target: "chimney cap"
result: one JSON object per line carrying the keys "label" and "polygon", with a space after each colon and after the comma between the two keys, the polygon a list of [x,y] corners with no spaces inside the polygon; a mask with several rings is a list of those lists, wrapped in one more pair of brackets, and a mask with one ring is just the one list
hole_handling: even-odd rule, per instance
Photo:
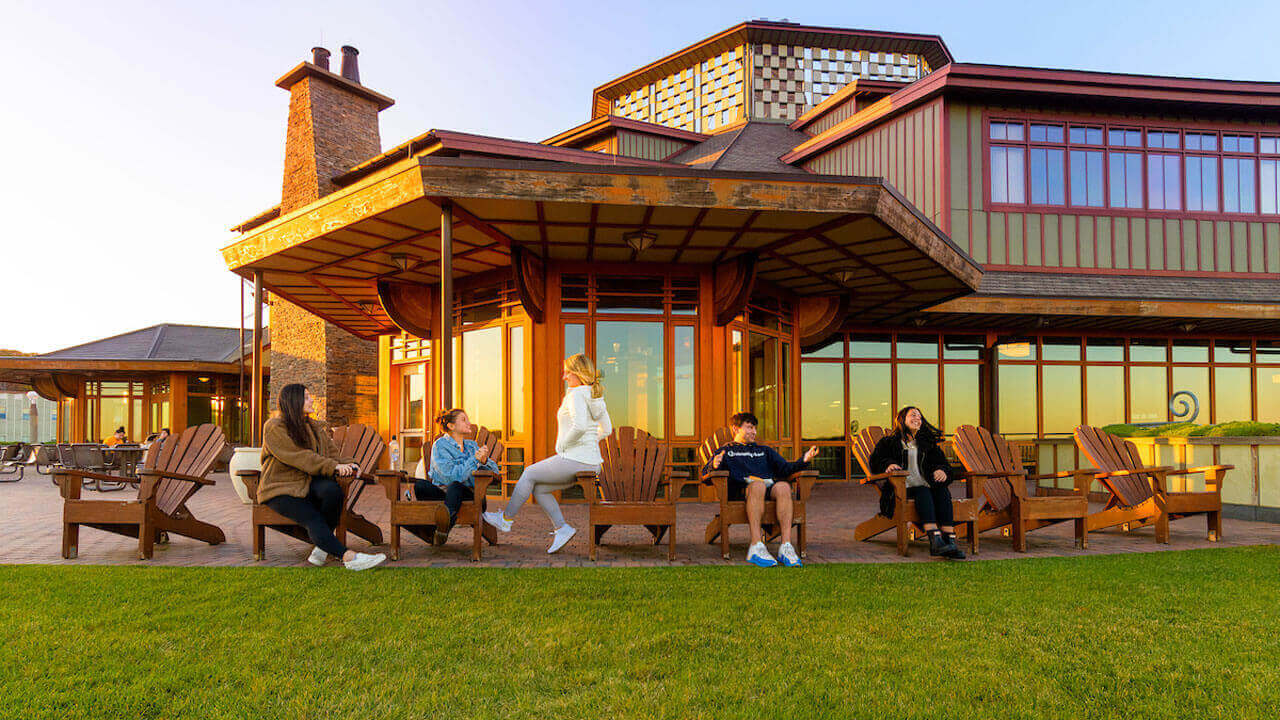
{"label": "chimney cap", "polygon": [[329,59],[331,54],[329,50],[320,46],[316,46],[311,49],[313,58],[312,63],[328,71],[329,67]]}
{"label": "chimney cap", "polygon": [[309,76],[324,80],[334,85],[374,102],[380,111],[394,105],[395,101],[391,98],[368,88],[352,80],[310,62],[303,61],[278,79],[274,84],[284,90],[289,90],[300,81]]}
{"label": "chimney cap", "polygon": [[341,76],[359,85],[360,81],[358,63],[358,51],[355,47],[348,45],[341,46],[342,58],[340,72]]}

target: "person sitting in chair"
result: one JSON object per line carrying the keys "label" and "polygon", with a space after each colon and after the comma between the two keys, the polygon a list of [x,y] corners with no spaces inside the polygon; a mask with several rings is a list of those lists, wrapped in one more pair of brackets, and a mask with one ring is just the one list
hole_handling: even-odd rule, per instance
{"label": "person sitting in chair", "polygon": [[778,555],[783,565],[789,567],[801,567],[801,561],[791,542],[793,507],[792,485],[786,479],[804,469],[817,454],[816,446],[809,449],[800,461],[788,462],[773,448],[756,443],[758,420],[751,412],[739,412],[729,420],[734,433],[734,441],[718,448],[702,471],[703,475],[716,469],[728,471],[728,500],[745,501],[751,543],[747,555],[747,562],[762,567],[776,566],[778,562],[768,551],[762,536],[762,521],[767,495],[775,501],[781,536]]}
{"label": "person sitting in chair", "polygon": [[474,480],[471,474],[480,469],[499,472],[499,466],[489,455],[489,448],[480,446],[473,440],[467,437],[474,429],[464,409],[454,408],[442,412],[436,419],[444,434],[434,442],[431,449],[429,478],[417,478],[413,487],[416,500],[444,501],[447,517],[438,517],[434,538],[434,545],[443,545],[456,519],[462,503],[474,499]]}
{"label": "person sitting in chair", "polygon": [[104,444],[108,447],[113,447],[116,445],[127,442],[127,434],[125,428],[122,426],[116,429],[113,435],[110,436],[104,440]]}
{"label": "person sitting in chair", "polygon": [[[892,431],[877,443],[869,459],[872,473],[906,470],[907,497],[915,503],[915,508],[930,542],[930,555],[952,559],[964,559],[965,555],[955,542],[952,501],[948,486],[954,478],[954,473],[938,443],[942,440],[941,433],[925,419],[918,408],[906,405],[896,414]],[[885,491],[892,492],[886,482]]]}

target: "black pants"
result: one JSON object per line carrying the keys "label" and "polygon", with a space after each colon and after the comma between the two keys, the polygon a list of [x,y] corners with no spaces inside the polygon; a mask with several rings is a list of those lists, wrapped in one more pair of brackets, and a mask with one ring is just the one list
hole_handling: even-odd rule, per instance
{"label": "black pants", "polygon": [[302,525],[307,531],[311,542],[329,554],[341,558],[348,549],[335,537],[333,530],[338,525],[343,507],[344,495],[340,486],[334,478],[327,476],[313,476],[307,497],[279,496],[267,500],[265,504],[278,513]]}
{"label": "black pants", "polygon": [[917,513],[922,523],[935,523],[941,526],[953,526],[953,511],[951,495],[947,486],[940,484],[930,484],[923,487],[907,487],[907,498],[914,501]]}
{"label": "black pants", "polygon": [[446,489],[441,489],[428,479],[416,479],[414,486],[415,498],[420,501],[436,501],[443,500],[449,514],[450,526],[455,522],[461,503],[474,499],[474,490],[461,482],[451,482]]}

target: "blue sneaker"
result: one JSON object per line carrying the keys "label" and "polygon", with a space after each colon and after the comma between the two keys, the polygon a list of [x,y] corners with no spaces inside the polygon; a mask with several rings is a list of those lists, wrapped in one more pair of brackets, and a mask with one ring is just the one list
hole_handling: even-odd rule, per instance
{"label": "blue sneaker", "polygon": [[802,567],[802,563],[792,544],[788,542],[783,544],[779,547],[778,556],[781,564],[787,567]]}
{"label": "blue sneaker", "polygon": [[765,568],[777,566],[777,562],[769,552],[763,542],[758,542],[750,546],[747,557],[747,562],[756,566]]}

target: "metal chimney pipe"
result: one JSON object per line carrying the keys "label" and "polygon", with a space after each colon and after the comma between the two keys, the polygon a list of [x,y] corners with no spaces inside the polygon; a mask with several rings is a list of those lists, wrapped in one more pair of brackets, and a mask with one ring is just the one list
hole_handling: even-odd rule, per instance
{"label": "metal chimney pipe", "polygon": [[330,70],[330,65],[329,61],[330,57],[330,52],[326,48],[317,46],[312,48],[313,58],[313,64],[325,70]]}
{"label": "metal chimney pipe", "polygon": [[349,80],[358,84],[360,83],[358,64],[358,50],[354,47],[347,45],[341,47],[342,56],[341,69],[341,76]]}

